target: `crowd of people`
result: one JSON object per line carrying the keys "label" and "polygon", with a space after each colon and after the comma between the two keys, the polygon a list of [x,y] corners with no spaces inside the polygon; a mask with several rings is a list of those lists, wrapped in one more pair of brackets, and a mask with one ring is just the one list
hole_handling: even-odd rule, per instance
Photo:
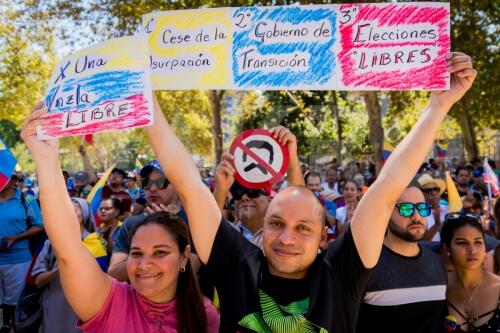
{"label": "crowd of people", "polygon": [[[235,181],[233,156],[225,152],[211,177],[197,169],[188,152],[173,132],[155,100],[153,125],[144,129],[157,158],[135,174],[116,168],[111,171],[95,208],[86,200],[97,180],[84,148],[79,149],[85,169],[72,175],[60,169],[58,140],[38,141],[35,130],[47,112],[40,102],[26,121],[22,135],[36,164],[37,180],[27,181],[17,174],[0,193],[0,284],[3,323],[0,332],[155,332],[201,333],[206,332],[423,332],[500,332],[500,200],[491,196],[482,180],[483,167],[476,161],[456,165],[453,178],[463,204],[462,211],[450,212],[443,165],[433,160],[422,164],[442,121],[450,109],[470,88],[476,75],[469,57],[460,53],[450,53],[447,57],[449,70],[452,75],[450,91],[432,92],[428,106],[410,133],[397,147],[378,175],[370,164],[352,162],[347,165],[334,162],[325,170],[317,170],[299,161],[296,136],[282,126],[271,129],[269,133],[289,150],[289,164],[286,177],[272,186],[252,190]],[[26,308],[27,290],[40,295],[37,312]]]}

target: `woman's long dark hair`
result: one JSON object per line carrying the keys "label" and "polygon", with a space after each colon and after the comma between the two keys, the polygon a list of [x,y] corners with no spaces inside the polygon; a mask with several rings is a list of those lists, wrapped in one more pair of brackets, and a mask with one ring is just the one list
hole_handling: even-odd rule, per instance
{"label": "woman's long dark hair", "polygon": [[441,245],[444,244],[449,248],[451,248],[451,242],[456,230],[463,227],[468,226],[475,228],[481,234],[484,242],[484,231],[479,218],[469,214],[448,214],[443,224],[441,231],[440,230]]}
{"label": "woman's long dark hair", "polygon": [[[189,259],[189,257],[185,268],[185,272],[180,272],[178,277],[176,295],[176,303],[179,327],[177,328],[179,333],[207,333],[207,318],[202,296]],[[145,220],[135,226],[131,234],[131,239],[139,228],[146,225],[155,224],[164,228],[167,232],[173,236],[178,246],[181,256],[189,242],[189,234],[187,226],[183,221],[176,217],[171,217],[169,213],[163,212],[157,212],[147,216]]]}

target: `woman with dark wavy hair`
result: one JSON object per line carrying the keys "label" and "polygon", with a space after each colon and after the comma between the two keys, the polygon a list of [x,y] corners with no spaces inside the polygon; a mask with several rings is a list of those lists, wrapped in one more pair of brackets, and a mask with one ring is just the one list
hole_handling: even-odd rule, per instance
{"label": "woman with dark wavy hair", "polygon": [[457,332],[479,332],[483,333],[496,332],[500,329],[500,277],[484,269],[484,264],[486,256],[486,252],[483,229],[479,216],[468,214],[451,213],[447,215],[441,231],[441,243],[445,252],[455,268],[448,274],[447,299],[449,314],[445,323],[445,330]]}
{"label": "woman with dark wavy hair", "polygon": [[131,332],[138,333],[155,332],[178,333],[211,333],[219,331],[219,315],[211,303],[201,297],[189,264],[190,247],[185,226],[163,214],[154,214],[136,229],[131,241],[131,248],[127,263],[127,267],[130,283],[119,282],[102,271],[94,258],[81,242],[81,233],[73,205],[67,194],[65,183],[60,166],[58,140],[41,141],[36,138],[36,127],[45,121],[39,118],[48,112],[41,109],[41,101],[29,117],[21,133],[36,163],[40,189],[40,198],[45,229],[57,258],[60,278],[66,299],[80,320],[77,326],[85,332]]}
{"label": "woman with dark wavy hair", "polygon": [[[164,280],[176,280],[177,286],[175,296],[175,302],[178,320],[183,326],[178,332],[207,332],[207,315],[204,305],[204,300],[199,287],[192,267],[188,259],[180,269],[180,274],[175,275],[176,271],[169,270],[170,262],[175,261],[178,253],[184,259],[189,258],[190,250],[188,228],[182,220],[176,217],[171,217],[169,213],[163,212],[158,212],[150,215],[133,229],[131,235],[131,247],[127,264],[127,268],[130,281],[138,292],[144,296],[161,292],[157,289],[160,284],[152,283],[140,277],[145,275],[153,277],[158,274],[164,273]],[[152,259],[152,264],[148,271],[140,273],[139,262],[146,254],[149,246],[152,251],[159,251],[156,256],[160,259]],[[166,258],[169,252],[172,258]],[[210,322],[210,326],[214,328],[214,323]],[[152,240],[150,235],[155,235]],[[144,235],[148,238],[141,239]],[[163,244],[168,247],[158,246]]]}

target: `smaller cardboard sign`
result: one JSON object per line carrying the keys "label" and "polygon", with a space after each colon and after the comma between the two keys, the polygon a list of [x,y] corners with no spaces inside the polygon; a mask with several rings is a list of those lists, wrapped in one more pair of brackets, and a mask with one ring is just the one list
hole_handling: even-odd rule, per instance
{"label": "smaller cardboard sign", "polygon": [[49,120],[48,124],[37,128],[38,139],[44,139],[76,135],[92,134],[97,132],[124,129],[152,124],[153,115],[150,71],[148,60],[148,45],[146,35],[139,35],[114,39],[85,48],[67,57],[56,66],[49,82],[49,86],[44,105],[49,111],[45,118]]}
{"label": "smaller cardboard sign", "polygon": [[289,159],[289,155],[288,148],[277,141],[268,130],[258,129],[244,131],[232,142],[230,149],[230,153],[234,156],[233,164],[236,170],[235,178],[239,183],[248,188],[254,189],[258,189],[270,186],[282,179],[285,174],[288,167]]}

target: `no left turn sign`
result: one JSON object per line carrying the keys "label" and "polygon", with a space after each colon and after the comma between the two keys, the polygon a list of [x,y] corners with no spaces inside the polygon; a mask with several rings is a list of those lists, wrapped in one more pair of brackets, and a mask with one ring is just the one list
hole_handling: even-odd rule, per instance
{"label": "no left turn sign", "polygon": [[233,163],[236,170],[235,179],[243,186],[254,189],[259,189],[273,184],[282,179],[285,174],[288,167],[289,159],[289,153],[287,147],[279,143],[272,135],[269,131],[261,129],[255,129],[243,132],[231,143],[230,152],[234,156]]}

